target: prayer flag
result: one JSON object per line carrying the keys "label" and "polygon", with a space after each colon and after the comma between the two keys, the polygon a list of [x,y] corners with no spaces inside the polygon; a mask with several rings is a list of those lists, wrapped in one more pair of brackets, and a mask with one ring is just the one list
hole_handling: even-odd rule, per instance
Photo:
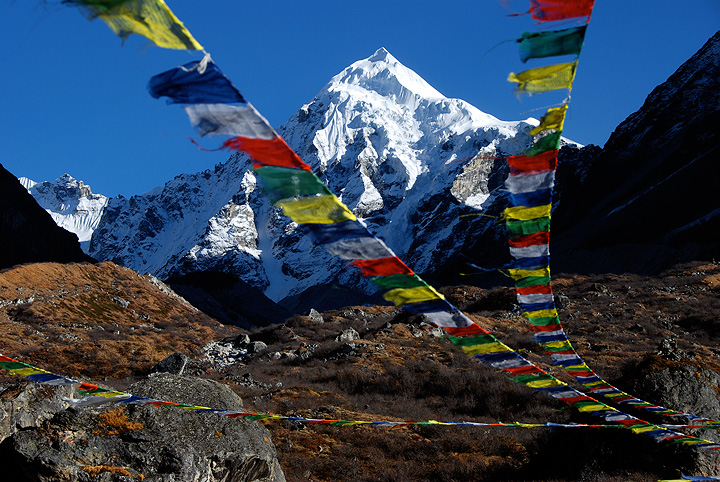
{"label": "prayer flag", "polygon": [[526,93],[531,94],[566,88],[570,89],[574,79],[577,61],[573,62],[558,64],[536,68],[524,71],[517,74],[513,73],[509,74],[507,81],[518,83],[516,90],[517,94]]}
{"label": "prayer flag", "polygon": [[[372,234],[368,231],[366,227],[358,221],[346,221],[342,222],[329,224],[306,224],[301,227],[310,234],[318,244],[330,244],[344,239],[364,237],[373,238]],[[265,169],[265,167],[255,170]]]}
{"label": "prayer flag", "polygon": [[511,204],[515,206],[526,206],[528,207],[549,204],[552,202],[552,189],[543,189],[534,191],[521,193],[511,193],[509,196]]}
{"label": "prayer flag", "polygon": [[545,231],[543,232],[539,232],[526,235],[515,238],[511,238],[509,241],[509,245],[512,247],[524,247],[536,245],[541,245],[549,243],[549,231]]}
{"label": "prayer flag", "polygon": [[522,247],[510,247],[510,253],[513,257],[518,258],[534,258],[544,256],[549,256],[550,252],[548,243],[543,245],[537,245]]}
{"label": "prayer flag", "polygon": [[562,125],[557,132],[554,132],[539,138],[534,143],[524,154],[528,156],[534,156],[550,150],[558,150],[560,145]]}
{"label": "prayer flag", "polygon": [[560,131],[562,131],[565,117],[568,106],[569,105],[565,104],[556,108],[549,108],[544,116],[541,117],[540,124],[529,132],[530,135],[536,135],[543,131],[553,129]]}
{"label": "prayer flag", "polygon": [[557,158],[558,150],[549,151],[530,157],[524,155],[507,157],[506,160],[510,168],[510,172],[511,176],[524,174],[539,173],[555,170],[557,165]]}
{"label": "prayer flag", "polygon": [[207,134],[218,135],[226,135],[265,140],[272,140],[278,136],[268,122],[250,103],[242,105],[214,104],[197,104],[183,106],[191,122],[201,137]]}
{"label": "prayer flag", "polygon": [[254,162],[252,167],[257,168],[264,166],[273,166],[290,167],[311,170],[310,166],[302,161],[298,155],[288,146],[282,138],[278,136],[270,140],[260,138],[242,137],[236,137],[229,139],[223,143],[223,147],[232,150],[240,150],[246,152]]}
{"label": "prayer flag", "polygon": [[321,194],[332,195],[331,191],[310,171],[294,168],[271,166],[264,166],[253,170],[259,177],[262,187],[267,193],[272,203],[282,199],[316,195]]}
{"label": "prayer flag", "polygon": [[80,8],[91,19],[99,17],[119,36],[124,40],[134,33],[146,37],[160,47],[173,49],[188,50],[202,50],[202,46],[196,41],[182,23],[167,6],[163,0],[64,0],[64,3],[72,4]]}
{"label": "prayer flag", "polygon": [[373,237],[359,237],[355,238],[348,238],[324,245],[329,253],[342,259],[349,260],[363,260],[394,256],[394,253],[380,239]]}
{"label": "prayer flag", "polygon": [[508,176],[505,183],[506,188],[510,193],[515,194],[531,192],[551,189],[554,187],[555,171],[551,171],[534,174],[520,174],[513,176]]}
{"label": "prayer flag", "polygon": [[533,207],[526,207],[522,206],[518,207],[510,207],[505,209],[504,213],[504,217],[509,220],[529,220],[538,218],[549,217],[551,213],[552,204],[546,204],[548,205]]}
{"label": "prayer flag", "polygon": [[421,279],[417,275],[399,274],[394,274],[396,275],[382,276],[372,278],[372,281],[384,290],[388,290],[396,288],[407,288],[430,287],[427,283]]}
{"label": "prayer flag", "polygon": [[294,222],[299,224],[312,223],[326,224],[350,220],[355,221],[356,219],[355,215],[333,195],[321,195],[299,198],[286,199],[279,201],[276,205],[282,208],[284,215],[291,218]]}
{"label": "prayer flag", "polygon": [[577,17],[590,16],[594,4],[594,0],[530,0],[531,5],[530,10],[532,18],[542,21],[554,21]]}
{"label": "prayer flag", "polygon": [[520,58],[523,63],[532,58],[539,58],[571,54],[579,54],[582,47],[586,26],[580,26],[561,30],[557,30],[536,32],[523,32],[521,38],[517,40],[520,44],[519,46]]}
{"label": "prayer flag", "polygon": [[164,96],[169,98],[167,102],[171,104],[177,103],[184,104],[213,104],[246,103],[245,99],[211,59],[207,57],[201,61],[191,62],[156,75],[151,78],[148,85],[148,89],[152,97],[159,98]]}
{"label": "prayer flag", "polygon": [[382,296],[388,301],[393,302],[396,306],[400,306],[412,303],[428,301],[436,299],[444,299],[444,296],[430,286],[420,286],[422,287],[410,288],[404,288],[394,289],[387,292]]}
{"label": "prayer flag", "polygon": [[408,267],[397,257],[385,257],[385,258],[365,260],[356,260],[351,263],[361,269],[363,276],[384,276],[400,274],[414,274],[412,270]]}
{"label": "prayer flag", "polygon": [[550,227],[550,216],[542,218],[520,221],[516,221],[508,220],[506,223],[506,228],[510,238],[514,238],[530,234],[549,231]]}

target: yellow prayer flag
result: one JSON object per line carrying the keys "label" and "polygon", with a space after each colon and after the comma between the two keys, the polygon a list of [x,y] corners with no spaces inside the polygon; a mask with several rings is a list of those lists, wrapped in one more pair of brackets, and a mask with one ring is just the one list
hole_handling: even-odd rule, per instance
{"label": "yellow prayer flag", "polygon": [[555,317],[559,315],[556,309],[547,309],[545,310],[540,310],[528,312],[524,314],[529,318],[536,318]]}
{"label": "yellow prayer flag", "polygon": [[100,8],[91,1],[83,0],[75,0],[73,3],[83,6],[93,14],[100,18],[119,36],[124,40],[133,33],[144,36],[160,47],[172,49],[187,50],[202,50],[202,46],[197,42],[179,19],[172,12],[163,0],[129,0]]}
{"label": "yellow prayer flag", "polygon": [[641,427],[631,428],[632,432],[637,434],[646,432],[651,431],[660,430],[664,430],[664,428],[658,426],[652,425],[646,425]]}
{"label": "yellow prayer flag", "polygon": [[568,349],[572,349],[572,346],[568,340],[560,340],[562,341],[557,341],[548,343],[541,345],[545,348],[564,349],[564,348]]}
{"label": "yellow prayer flag", "polygon": [[428,301],[440,299],[441,301],[445,297],[430,286],[419,286],[421,287],[409,288],[401,288],[390,290],[382,296],[387,300],[394,303],[395,305],[400,306],[411,303]]}
{"label": "yellow prayer flag", "polygon": [[13,369],[10,370],[12,374],[20,376],[28,376],[36,374],[44,373],[48,373],[44,370],[43,370],[33,367],[27,367],[29,368]]}
{"label": "yellow prayer flag", "polygon": [[513,221],[524,221],[546,217],[550,217],[552,204],[542,205],[543,206],[529,207],[519,206],[506,208],[503,215],[505,219]]}
{"label": "yellow prayer flag", "polygon": [[516,93],[540,93],[558,89],[566,88],[571,89],[575,74],[577,61],[568,63],[558,64],[536,68],[524,71],[517,74],[510,72],[507,81],[519,83],[516,89]]}
{"label": "yellow prayer flag", "polygon": [[284,215],[289,217],[295,222],[299,224],[305,224],[309,223],[318,224],[330,224],[349,220],[356,221],[357,219],[353,213],[333,195],[321,195],[287,199],[282,200],[276,203],[277,206],[282,207]]}
{"label": "yellow prayer flag", "polygon": [[555,108],[549,108],[541,119],[540,124],[529,132],[530,135],[536,135],[543,131],[553,129],[560,131],[562,131],[566,113],[568,107],[567,103],[563,106]]}
{"label": "yellow prayer flag", "polygon": [[555,386],[566,385],[558,380],[554,379],[542,379],[540,380],[527,382],[525,385],[532,388],[541,388]]}
{"label": "yellow prayer flag", "polygon": [[533,277],[545,277],[550,276],[550,270],[548,266],[541,268],[532,270],[516,269],[508,269],[509,276],[516,280]]}
{"label": "yellow prayer flag", "polygon": [[578,411],[582,412],[586,412],[603,411],[608,410],[609,406],[602,404],[597,403],[599,404],[590,404],[578,407]]}
{"label": "yellow prayer flag", "polygon": [[509,347],[500,342],[494,342],[490,343],[482,344],[470,346],[461,346],[462,350],[469,356],[473,356],[479,354],[495,353],[512,351]]}

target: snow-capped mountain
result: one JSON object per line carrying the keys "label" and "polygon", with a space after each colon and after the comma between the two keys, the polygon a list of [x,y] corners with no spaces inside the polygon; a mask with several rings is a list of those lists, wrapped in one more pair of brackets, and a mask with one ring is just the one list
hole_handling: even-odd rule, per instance
{"label": "snow-capped mountain", "polygon": [[[366,59],[356,62],[331,79],[319,93],[278,129],[288,143],[348,207],[418,272],[431,271],[492,223],[479,216],[461,216],[485,211],[499,199],[506,172],[499,155],[516,155],[527,147],[531,137],[519,134],[538,124],[535,119],[505,123],[461,100],[447,98],[382,48]],[[235,154],[227,161],[201,173],[179,175],[161,187],[143,195],[110,199],[92,237],[89,253],[99,260],[109,260],[164,278],[201,270],[231,273],[263,290],[272,300],[280,300],[320,284],[338,283],[354,286],[362,282],[357,273],[331,257],[278,212],[263,198],[245,154]],[[58,204],[55,212],[68,212],[64,204]]]}
{"label": "snow-capped mountain", "polygon": [[77,235],[83,250],[87,253],[92,235],[101,218],[108,200],[106,196],[92,193],[90,186],[85,185],[82,181],[78,181],[68,174],[65,174],[54,181],[39,183],[24,177],[19,178],[20,183],[51,216],[57,225]]}
{"label": "snow-capped mountain", "polygon": [[[527,147],[528,137],[516,135],[538,124],[535,119],[517,122],[503,122],[458,99],[448,99],[382,48],[367,59],[356,62],[337,75],[279,130],[285,139],[345,203],[400,256],[408,261],[418,272],[426,271],[461,247],[475,218],[460,218],[461,214],[475,212],[493,201],[493,191],[504,179],[504,173],[497,176],[498,154],[513,155]],[[324,282],[356,283],[356,274],[315,245],[265,201],[258,189],[245,155],[238,153],[212,171],[178,176],[156,191],[138,197],[111,199],[91,243],[90,254],[99,259],[109,259],[162,278],[202,269],[237,273],[242,279],[262,288],[271,299],[278,300]]]}

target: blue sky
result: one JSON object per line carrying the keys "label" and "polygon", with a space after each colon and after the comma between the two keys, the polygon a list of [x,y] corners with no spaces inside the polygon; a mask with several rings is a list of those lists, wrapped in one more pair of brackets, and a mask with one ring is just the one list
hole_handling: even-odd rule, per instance
{"label": "blue sky", "polygon": [[[64,6],[57,0],[6,0],[0,8],[0,35],[5,73],[0,79],[0,106],[6,120],[0,133],[3,150],[0,162],[14,174],[39,181],[55,179],[66,172],[90,185],[93,191],[112,196],[140,194],[181,173],[201,171],[227,159],[226,152],[200,152],[184,137],[193,134],[183,109],[149,97],[145,86],[150,76],[197,58],[199,54],[159,49],[142,37],[132,36],[124,45],[99,19],[89,23],[75,8]],[[305,1],[249,2],[238,0],[167,0],[168,4],[239,89],[273,125],[281,125],[343,68],[383,47],[448,97],[460,98],[505,121],[541,116],[540,108],[559,100],[550,93],[518,100],[506,78],[510,71],[516,72],[551,61],[522,65],[513,40],[523,31],[541,29],[528,16],[511,18],[499,0],[441,2],[424,0]],[[564,134],[581,143],[603,145],[615,127],[643,104],[646,96],[704,44],[720,27],[720,2],[716,0],[659,1],[597,0],[578,68]],[[525,0],[509,1],[509,7],[519,12],[528,9]],[[210,138],[203,143],[210,148],[221,141]]]}

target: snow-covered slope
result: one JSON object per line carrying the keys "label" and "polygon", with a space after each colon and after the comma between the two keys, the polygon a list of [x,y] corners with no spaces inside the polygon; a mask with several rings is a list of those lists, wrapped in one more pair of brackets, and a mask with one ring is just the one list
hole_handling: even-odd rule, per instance
{"label": "snow-covered slope", "polygon": [[[290,145],[361,219],[418,272],[434,269],[486,226],[488,218],[460,216],[488,209],[499,199],[506,171],[498,156],[519,154],[526,147],[529,137],[516,135],[538,124],[536,119],[504,123],[461,100],[446,98],[382,47],[369,58],[356,62],[334,77],[315,97],[278,129]],[[93,235],[90,254],[98,259],[115,261],[140,271],[166,277],[201,270],[228,271],[264,290],[271,299],[278,300],[321,283],[358,284],[357,274],[316,246],[262,198],[245,154],[236,154],[212,171],[180,175],[149,194],[109,200],[103,219]]]}
{"label": "snow-covered slope", "polygon": [[91,237],[100,220],[108,200],[106,196],[92,193],[90,186],[85,185],[82,181],[78,181],[68,174],[65,174],[54,181],[39,183],[24,177],[19,178],[20,183],[51,216],[57,225],[77,235],[83,251],[88,252]]}

